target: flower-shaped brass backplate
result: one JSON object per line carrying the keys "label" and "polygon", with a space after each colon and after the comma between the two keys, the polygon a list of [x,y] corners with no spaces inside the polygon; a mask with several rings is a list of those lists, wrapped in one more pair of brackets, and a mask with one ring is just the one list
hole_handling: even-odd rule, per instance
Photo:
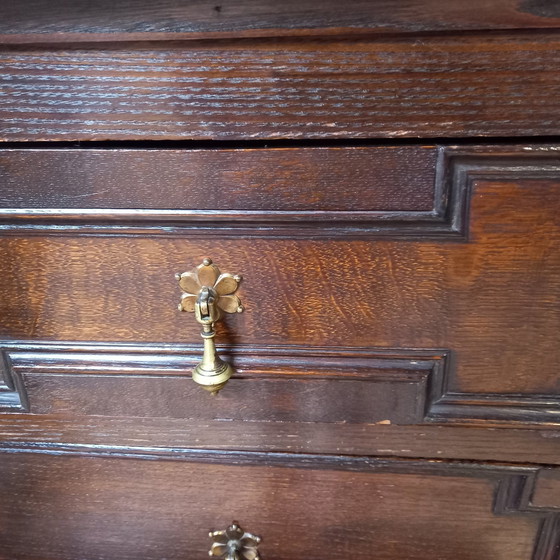
{"label": "flower-shaped brass backplate", "polygon": [[225,560],[261,560],[257,548],[262,539],[250,533],[245,532],[235,520],[231,524],[226,530],[218,531],[212,531],[208,534],[214,541],[209,552],[210,557],[219,558]]}
{"label": "flower-shaped brass backplate", "polygon": [[205,258],[201,264],[191,271],[182,273],[177,275],[180,287],[183,292],[179,306],[180,311],[194,312],[197,298],[201,291],[205,287],[210,288],[216,301],[217,307],[222,311],[229,313],[241,312],[243,309],[241,302],[235,293],[241,280],[241,276],[228,273],[221,273],[218,267],[212,263],[211,259]]}

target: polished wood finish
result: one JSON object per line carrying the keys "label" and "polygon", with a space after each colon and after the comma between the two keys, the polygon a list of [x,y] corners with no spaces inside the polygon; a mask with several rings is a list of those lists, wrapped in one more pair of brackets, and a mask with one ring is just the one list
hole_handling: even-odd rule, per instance
{"label": "polished wood finish", "polygon": [[[366,146],[333,148],[215,149],[182,150],[174,149],[14,149],[0,150],[0,179],[4,186],[0,198],[0,230],[9,233],[56,231],[108,233],[143,232],[168,234],[172,231],[208,236],[217,234],[302,237],[363,235],[369,237],[389,232],[397,236],[453,236],[455,227],[451,217],[460,212],[461,199],[453,194],[454,186],[446,184],[443,178],[447,171],[440,162],[445,154],[443,146]],[[44,176],[50,177],[50,187],[45,186]]]}
{"label": "polished wood finish", "polygon": [[[459,1],[281,2],[235,0],[220,4],[171,0],[99,2],[26,0],[0,6],[0,349],[0,560],[193,559],[207,557],[209,532],[236,521],[262,538],[264,559],[558,560],[560,545],[560,402],[557,379],[560,354],[560,190],[558,11],[555,3],[538,0]],[[245,277],[238,291],[247,311],[218,323],[220,351],[237,369],[219,396],[206,395],[187,377],[201,346],[197,324],[175,310],[180,293],[174,276],[206,258]]]}
{"label": "polished wood finish", "polygon": [[5,48],[0,54],[0,87],[11,94],[0,97],[1,140],[160,140],[169,139],[212,140],[387,138],[557,135],[560,123],[560,42],[557,34],[453,35],[352,40],[258,40],[190,43],[181,45],[157,47],[139,46],[103,48]]}
{"label": "polished wood finish", "polygon": [[[419,349],[450,351],[453,357],[447,387],[449,393],[470,394],[474,402],[520,396],[545,398],[537,407],[548,408],[546,397],[557,391],[558,335],[559,262],[558,183],[554,166],[550,169],[538,159],[528,161],[526,179],[521,165],[501,179],[502,170],[489,165],[472,184],[469,207],[468,241],[458,242],[381,240],[373,244],[367,242],[221,239],[211,240],[176,237],[39,237],[4,239],[1,249],[6,266],[1,290],[4,321],[0,328],[3,338],[97,341],[180,342],[198,343],[198,327],[176,312],[177,289],[172,274],[210,254],[224,269],[243,270],[245,279],[239,292],[247,311],[218,325],[220,340],[238,345],[296,345]],[[42,257],[38,270],[37,255]]]}
{"label": "polished wood finish", "polygon": [[[10,480],[9,491],[19,498],[3,506],[2,534],[3,556],[25,560],[38,557],[47,547],[52,560],[108,556],[114,558],[203,558],[209,546],[208,529],[228,524],[231,516],[244,519],[244,526],[264,537],[259,550],[271,560],[285,558],[340,559],[350,547],[354,558],[370,560],[373,551],[378,559],[434,557],[468,560],[475,558],[525,560],[531,557],[535,540],[559,537],[553,530],[540,531],[544,509],[537,515],[506,515],[518,509],[510,502],[519,500],[527,476],[534,476],[534,470],[503,467],[444,466],[426,462],[377,461],[369,459],[336,459],[291,455],[273,458],[258,454],[192,454],[187,460],[154,462],[135,459],[98,459],[76,456],[19,453],[4,454],[0,466],[0,481]],[[551,559],[552,548],[535,560]]]}
{"label": "polished wood finish", "polygon": [[369,426],[341,423],[256,422],[157,418],[66,415],[0,414],[0,441],[3,449],[26,448],[42,451],[53,449],[77,453],[87,450],[105,452],[110,455],[126,449],[141,454],[169,459],[179,452],[188,456],[192,449],[240,450],[254,452],[280,453],[286,451],[295,453],[416,458],[423,458],[441,461],[456,460],[483,462],[534,463],[536,458],[541,464],[560,465],[560,441],[557,430],[528,428],[506,429],[424,425],[420,426],[399,426],[383,422]]}
{"label": "polished wood finish", "polygon": [[312,213],[339,211],[360,212],[405,211],[434,212],[437,151],[435,146],[412,146],[379,147],[220,149],[10,149],[0,150],[1,214],[7,213],[7,209],[52,209],[56,218],[63,219],[62,209],[114,209],[215,211],[207,217],[215,221],[219,212],[245,213],[255,221],[254,211],[267,215],[277,212]]}
{"label": "polished wood finish", "polygon": [[[7,379],[18,380],[20,391],[16,391],[21,407],[37,414],[57,413],[120,416],[266,421],[371,423],[378,422],[405,424],[422,422],[436,396],[429,395],[429,386],[441,385],[445,357],[423,352],[377,352],[366,349],[348,349],[280,347],[220,349],[220,354],[235,366],[235,378],[228,382],[228,390],[217,395],[203,394],[196,385],[187,382],[193,368],[200,360],[201,346],[168,348],[139,346],[59,345],[23,345],[6,345],[3,351],[9,367],[4,371]],[[13,398],[7,402],[7,411],[13,408]]]}

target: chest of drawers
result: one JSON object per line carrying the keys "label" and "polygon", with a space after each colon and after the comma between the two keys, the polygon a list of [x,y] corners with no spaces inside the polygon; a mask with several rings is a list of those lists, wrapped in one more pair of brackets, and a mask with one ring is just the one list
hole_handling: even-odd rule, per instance
{"label": "chest of drawers", "polygon": [[[411,1],[407,3],[349,2],[343,11],[333,2],[195,4],[171,1],[78,3],[35,1],[0,7],[0,450],[0,559],[11,560],[194,559],[213,556],[238,559],[489,560],[556,560],[560,550],[560,407],[558,365],[560,358],[560,64],[557,7],[548,2],[444,3]],[[199,323],[176,310],[181,294],[174,275],[197,266],[208,257],[224,272],[243,275],[237,293],[245,309],[215,323],[219,355],[234,367],[234,375],[216,396],[204,391],[189,378],[202,353]],[[263,542],[234,529],[220,535],[234,520]]]}

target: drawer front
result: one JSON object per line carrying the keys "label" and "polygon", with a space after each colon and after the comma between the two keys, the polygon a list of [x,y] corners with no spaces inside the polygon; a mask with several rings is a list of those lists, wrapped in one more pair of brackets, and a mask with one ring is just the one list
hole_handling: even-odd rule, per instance
{"label": "drawer front", "polygon": [[[226,420],[421,424],[436,423],[558,425],[560,415],[558,393],[560,269],[559,176],[558,146],[433,147],[212,151],[9,150],[0,156],[4,181],[4,232],[12,234],[1,241],[4,282],[0,285],[5,388],[2,394],[5,410],[29,409],[33,412]],[[209,408],[207,398],[183,381],[200,353],[199,327],[192,317],[176,311],[180,293],[173,275],[198,263],[208,255],[224,270],[245,275],[239,293],[246,310],[219,323],[217,339],[239,372]],[[250,240],[239,232],[232,211],[249,227],[253,210],[263,216],[279,205],[289,218],[274,217],[268,229],[255,224]],[[289,238],[282,225],[304,212],[330,216],[312,225],[292,222],[302,238]],[[207,171],[217,191],[207,200],[195,179]],[[246,215],[243,201],[229,211],[219,201],[239,198],[251,197],[251,209]],[[180,207],[170,223],[162,217],[168,199]],[[314,190],[332,192],[336,201],[324,203],[310,195]],[[349,165],[348,180],[339,190],[338,166]],[[38,187],[48,172],[52,189],[39,198]],[[364,228],[357,235],[347,220],[356,213]],[[123,208],[128,196],[141,208]],[[236,160],[244,171],[238,175],[231,172]],[[377,224],[393,220],[389,230]],[[333,227],[337,239],[327,238]],[[346,217],[334,226],[339,213]]]}
{"label": "drawer front", "polygon": [[348,556],[361,560],[407,558],[418,560],[445,559],[542,560],[554,558],[555,524],[550,510],[519,500],[520,492],[527,492],[540,483],[537,469],[497,466],[440,465],[428,462],[376,461],[372,459],[283,456],[278,458],[230,453],[180,457],[145,455],[143,459],[131,457],[101,458],[98,451],[91,451],[92,456],[45,455],[24,453],[2,454],[0,464],[0,516],[1,558],[71,560],[77,558],[162,559],[196,559],[206,557],[211,544],[207,530],[223,530],[235,519],[244,529],[261,537],[260,553],[269,560],[304,558],[311,560],[336,560]]}

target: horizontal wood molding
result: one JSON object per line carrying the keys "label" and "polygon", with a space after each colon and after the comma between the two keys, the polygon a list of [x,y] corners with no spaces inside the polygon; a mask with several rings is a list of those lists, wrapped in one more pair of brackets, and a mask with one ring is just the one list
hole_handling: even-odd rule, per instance
{"label": "horizontal wood molding", "polygon": [[482,426],[477,427],[428,424],[403,426],[385,424],[307,423],[188,420],[183,419],[68,415],[37,415],[25,413],[0,414],[0,441],[10,445],[57,449],[75,446],[81,448],[130,448],[138,450],[172,449],[176,452],[197,449],[231,450],[233,441],[237,450],[273,453],[282,452],[386,457],[421,458],[437,460],[459,460],[483,462],[560,464],[560,440],[557,430],[516,429],[499,429]]}
{"label": "horizontal wood molding", "polygon": [[[147,235],[172,235],[181,234],[213,236],[316,238],[398,238],[463,240],[467,238],[471,183],[481,178],[493,180],[555,178],[560,174],[560,145],[426,146],[322,148],[289,148],[221,150],[63,149],[0,149],[0,179],[4,177],[4,189],[0,196],[0,234],[43,234],[49,232],[72,234]],[[41,178],[45,171],[59,183],[53,184],[60,206],[54,207]],[[357,166],[354,179],[350,173],[342,187],[337,171],[346,164]],[[262,197],[248,199],[251,209],[238,199],[256,189],[264,193]],[[169,191],[171,196],[183,198],[167,203],[174,208],[161,208],[162,193]],[[269,189],[285,191],[282,199],[270,201],[265,195]],[[320,201],[298,199],[304,187],[305,192],[315,192]],[[286,177],[279,172],[286,165],[298,168]],[[220,189],[220,196],[206,197],[204,189]],[[194,177],[187,170],[190,165],[205,170]],[[131,197],[137,200],[136,207],[126,207],[125,200],[130,204]],[[104,181],[103,174],[108,168],[111,172]],[[190,193],[175,188],[180,184]],[[230,198],[234,207],[227,208]]]}
{"label": "horizontal wood molding", "polygon": [[169,40],[207,37],[288,36],[343,33],[348,34],[440,31],[545,29],[560,27],[560,12],[555,3],[532,0],[502,0],[489,3],[484,0],[475,0],[467,6],[460,0],[451,0],[443,4],[437,1],[413,0],[402,6],[398,2],[376,3],[366,0],[351,0],[341,7],[340,3],[333,0],[323,0],[320,4],[312,0],[286,0],[280,3],[269,0],[230,0],[226,3],[208,2],[186,3],[179,0],[158,0],[152,3],[142,0],[111,2],[107,0],[100,0],[93,5],[83,1],[58,0],[55,5],[47,0],[21,0],[15,3],[3,3],[0,7],[0,43],[87,41]]}
{"label": "horizontal wood molding", "polygon": [[[303,474],[306,470],[352,473],[393,474],[392,484],[399,486],[398,476],[415,475],[426,477],[476,478],[492,481],[495,489],[492,511],[496,516],[511,515],[532,515],[540,518],[535,538],[532,560],[556,560],[560,542],[560,502],[545,507],[534,504],[530,498],[535,494],[542,470],[540,466],[504,465],[477,463],[391,459],[292,454],[288,453],[268,453],[229,451],[187,450],[93,447],[69,445],[63,446],[36,446],[28,447],[20,443],[0,442],[0,454],[36,454],[56,455],[61,461],[65,457],[81,457],[99,458],[108,457],[126,459],[147,459],[151,461],[176,461],[238,467],[261,467],[265,464],[268,469],[297,469]],[[459,499],[457,507],[461,504]]]}
{"label": "horizontal wood molding", "polygon": [[346,40],[266,39],[196,42],[168,45],[134,45],[107,49],[64,47],[3,47],[0,57],[0,116],[2,141],[99,140],[235,140],[381,138],[437,138],[547,136],[557,135],[560,127],[560,41],[556,33],[535,34],[453,35]]}
{"label": "horizontal wood molding", "polygon": [[[221,420],[309,422],[385,423],[390,424],[454,423],[468,425],[498,425],[560,426],[560,396],[544,395],[476,394],[451,392],[449,388],[453,374],[452,352],[442,350],[371,349],[359,348],[322,348],[287,346],[222,348],[222,354],[235,365],[237,372],[227,389],[208,405],[209,396],[188,379],[192,368],[200,358],[200,348],[195,346],[144,344],[61,343],[7,342],[1,344],[9,379],[23,380],[27,388],[19,380],[17,388],[5,394],[26,404],[24,408],[39,414],[55,413]],[[87,399],[92,390],[97,395],[97,399]]]}
{"label": "horizontal wood molding", "polygon": [[537,490],[542,473],[550,471],[558,475],[558,469],[550,469],[535,465],[512,465],[477,462],[430,461],[418,459],[386,458],[308,454],[247,452],[237,451],[189,449],[177,450],[158,448],[90,446],[70,445],[39,445],[27,446],[23,443],[12,443],[3,440],[0,444],[0,453],[40,453],[52,455],[74,455],[100,457],[107,456],[135,459],[177,460],[192,463],[201,463],[221,465],[250,466],[266,465],[271,467],[354,472],[371,472],[401,474],[422,474],[428,476],[446,476],[488,478],[496,481],[496,490],[492,511],[499,515],[522,513],[545,514],[550,513],[558,514],[560,502],[543,506],[533,502],[532,497]]}

